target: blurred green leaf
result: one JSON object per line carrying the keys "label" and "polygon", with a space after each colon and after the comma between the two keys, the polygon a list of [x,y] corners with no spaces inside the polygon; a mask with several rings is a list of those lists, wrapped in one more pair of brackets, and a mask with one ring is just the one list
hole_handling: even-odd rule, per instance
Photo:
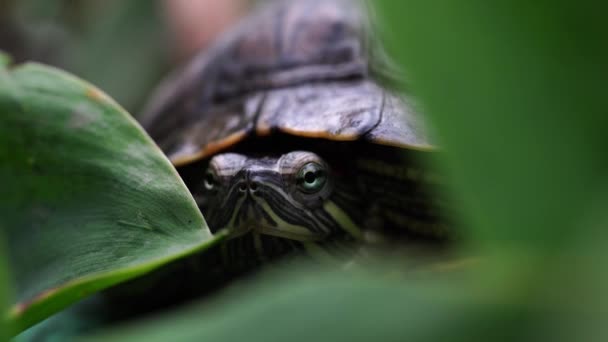
{"label": "blurred green leaf", "polygon": [[[420,340],[426,337],[449,337],[451,329],[458,326],[451,316],[456,308],[464,305],[464,298],[455,299],[454,293],[460,293],[461,288],[444,286],[440,288],[428,288],[428,283],[381,271],[376,273],[352,272],[292,266],[288,269],[258,277],[253,282],[234,285],[214,301],[193,306],[189,308],[123,327],[107,330],[99,334],[92,341],[278,341],[402,341],[409,336]],[[452,277],[445,277],[446,282],[454,285],[461,283]],[[428,329],[445,323],[449,324],[441,329]],[[466,306],[470,311],[473,306]]]}
{"label": "blurred green leaf", "polygon": [[40,21],[55,18],[60,14],[62,9],[65,5],[65,0],[49,0],[45,1],[35,0],[22,0],[18,1],[12,0],[4,0],[4,2],[9,3],[12,10],[17,12],[21,16],[25,16],[29,20]]}
{"label": "blurred green leaf", "polygon": [[[512,304],[542,309],[529,317],[528,323],[546,329],[534,336],[541,340],[605,340],[607,335],[601,318],[608,310],[604,290],[593,284],[605,284],[606,240],[606,209],[608,158],[604,148],[608,145],[605,84],[608,74],[608,48],[604,42],[606,34],[603,15],[590,2],[518,1],[491,3],[475,0],[455,2],[387,1],[376,3],[388,27],[386,39],[408,73],[411,88],[423,103],[445,151],[441,162],[449,170],[456,195],[461,198],[462,214],[469,220],[471,241],[478,243],[487,254],[497,254],[505,262],[488,264],[483,274],[494,274],[486,279],[486,286],[506,284],[527,294],[527,299]],[[513,277],[509,269],[526,269],[519,277]]]}
{"label": "blurred green leaf", "polygon": [[[10,301],[9,296],[9,290],[8,286],[9,282],[8,277],[8,268],[6,254],[7,256],[5,245],[2,227],[0,224],[0,313],[6,313],[8,310]],[[5,315],[3,314],[0,318],[0,341],[8,340],[9,336],[9,328],[10,328]]]}
{"label": "blurred green leaf", "polygon": [[96,6],[98,10],[82,17],[90,19],[85,24],[86,29],[80,36],[70,53],[69,70],[92,82],[105,91],[129,110],[135,113],[151,90],[168,68],[170,51],[166,30],[158,8],[160,7],[156,1],[138,0],[126,2],[122,1],[101,1],[102,6]]}
{"label": "blurred green leaf", "polygon": [[[15,25],[20,34],[22,51],[16,51],[16,60],[35,61],[56,66],[78,75],[93,83],[107,93],[130,112],[136,113],[144,99],[169,67],[171,50],[168,43],[168,37],[158,2],[143,0],[128,1],[110,0],[22,0],[14,2],[13,10],[6,15]],[[12,42],[0,41],[0,47],[4,44],[10,46]]]}
{"label": "blurred green leaf", "polygon": [[212,237],[194,201],[172,165],[133,119],[112,100],[96,88],[64,72],[35,64],[28,64],[11,69],[0,69],[0,176],[3,192],[0,198],[0,216],[8,241],[10,266],[14,272],[18,302],[9,315],[23,329],[76,301],[103,288],[142,274],[183,255],[205,248],[216,241]]}
{"label": "blurred green leaf", "polygon": [[[598,289],[605,285],[606,276],[602,275],[603,282],[595,284],[565,283],[562,274],[583,265],[572,261],[556,266],[551,271],[557,281],[537,292],[531,291],[526,282],[549,280],[546,273],[535,275],[514,262],[518,256],[508,256],[485,264],[484,268],[472,267],[447,272],[427,271],[403,274],[395,269],[400,266],[391,262],[376,266],[374,271],[358,269],[342,270],[313,268],[290,264],[244,282],[237,283],[213,299],[129,324],[109,325],[99,320],[107,308],[100,297],[57,315],[23,335],[19,341],[38,341],[41,337],[68,340],[78,337],[87,341],[295,341],[487,341],[604,341],[607,336],[602,312],[592,302],[593,296],[572,296],[572,290]],[[511,282],[502,281],[507,272]],[[577,274],[588,276],[587,269]]]}
{"label": "blurred green leaf", "polygon": [[506,297],[503,288],[486,288],[478,286],[463,273],[414,275],[403,276],[387,270],[385,264],[373,272],[324,270],[304,268],[273,273],[257,279],[251,284],[233,286],[218,299],[210,303],[200,304],[181,311],[99,333],[90,341],[295,341],[511,341],[515,341],[545,334],[545,327],[534,326],[529,318],[545,309],[530,305],[515,291]]}
{"label": "blurred green leaf", "polygon": [[98,293],[79,302],[53,315],[41,322],[26,330],[14,338],[15,342],[42,341],[69,341],[73,340],[84,333],[90,333],[111,324],[110,320],[106,319],[105,313],[109,311],[103,294]]}
{"label": "blurred green leaf", "polygon": [[[8,312],[9,304],[11,302],[9,294],[9,283],[7,257],[4,234],[5,230],[0,221],[0,313]],[[9,333],[10,327],[4,314],[0,318],[0,341],[8,340],[10,334]],[[10,64],[11,61],[9,56],[5,54],[0,49],[0,68],[3,68]]]}
{"label": "blurred green leaf", "polygon": [[446,151],[445,165],[451,172],[455,186],[480,241],[493,250],[500,246],[555,251],[570,243],[571,239],[587,228],[579,225],[587,208],[606,182],[608,155],[604,149],[608,145],[605,85],[608,74],[608,47],[605,43],[604,17],[589,2],[517,1],[494,3],[479,0],[434,2],[410,0],[406,1],[381,1],[378,6],[389,27],[387,40],[410,76],[412,89],[419,95]]}
{"label": "blurred green leaf", "polygon": [[5,54],[0,50],[0,67],[4,67],[10,64],[11,60],[9,56]]}

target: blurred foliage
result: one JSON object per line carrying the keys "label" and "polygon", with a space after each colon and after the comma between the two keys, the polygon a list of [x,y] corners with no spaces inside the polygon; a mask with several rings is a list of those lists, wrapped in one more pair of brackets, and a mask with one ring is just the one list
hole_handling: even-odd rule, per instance
{"label": "blurred foliage", "polygon": [[[590,342],[594,336],[588,331],[565,331],[559,327],[570,326],[574,316],[548,306],[526,301],[520,294],[504,292],[502,287],[492,288],[476,285],[473,278],[448,276],[439,274],[403,277],[380,272],[341,272],[304,268],[296,272],[284,272],[280,274],[270,274],[249,286],[235,286],[216,301],[192,307],[177,314],[162,316],[154,319],[100,334],[93,341],[193,341],[197,340],[226,341],[248,340],[253,341],[454,341],[523,341],[527,340],[572,341],[578,337]],[[602,316],[596,316],[595,323],[599,323]]]}
{"label": "blurred foliage", "polygon": [[[460,329],[461,319],[452,315],[456,309],[463,309],[462,314],[492,312],[488,309],[489,303],[484,303],[463,291],[462,282],[451,277],[434,275],[404,277],[393,273],[382,264],[375,272],[323,270],[299,267],[296,272],[269,273],[252,284],[234,286],[215,301],[192,307],[177,314],[161,317],[97,336],[93,341],[192,341],[196,340],[219,341],[370,341],[374,340],[387,341],[435,341],[452,337],[453,329]],[[484,322],[480,321],[476,335],[467,336],[467,340],[475,340],[493,328],[492,324],[482,327]],[[515,319],[516,309],[507,304],[501,316]],[[489,321],[495,317],[486,315],[485,320]]]}
{"label": "blurred foliage", "polygon": [[608,47],[603,42],[606,35],[603,18],[592,2],[516,1],[493,3],[475,0],[461,2],[387,1],[380,2],[378,8],[392,30],[387,30],[389,46],[407,70],[413,90],[422,101],[445,149],[445,160],[440,160],[450,174],[455,193],[460,196],[463,214],[469,218],[472,236],[485,255],[497,255],[507,262],[488,265],[499,271],[523,269],[528,271],[515,278],[507,271],[501,281],[524,289],[531,299],[518,305],[540,305],[549,309],[546,314],[531,316],[529,322],[539,326],[544,322],[559,332],[580,333],[601,340],[607,336],[598,316],[607,310],[606,296],[597,284],[605,284],[607,201],[608,142],[604,84],[608,74]]}
{"label": "blurred foliage", "polygon": [[[7,256],[4,238],[4,228],[0,223],[0,312],[3,313],[7,312],[11,302],[9,294],[9,281]],[[0,341],[6,341],[9,337],[9,325],[3,317],[0,320]]]}
{"label": "blurred foliage", "polygon": [[608,118],[603,100],[607,73],[605,31],[600,29],[603,18],[593,8],[582,3],[543,1],[538,2],[514,1],[491,5],[483,1],[429,3],[412,0],[403,2],[385,1],[379,7],[387,21],[394,29],[388,38],[392,51],[407,69],[413,90],[422,99],[446,152],[445,166],[451,172],[456,192],[462,195],[464,210],[470,217],[476,238],[492,249],[500,246],[538,250],[547,249],[560,250],[580,236],[582,224],[591,207],[606,190],[608,165],[606,151]]}
{"label": "blurred foliage", "polygon": [[10,318],[16,321],[18,329],[24,329],[89,294],[147,272],[180,256],[205,247],[214,242],[196,204],[172,165],[134,120],[112,100],[96,88],[64,72],[36,64],[25,64],[8,69],[0,68],[0,179],[9,180],[3,184],[3,195],[0,199],[0,215],[9,245],[9,255],[17,290],[17,303],[11,311]]}
{"label": "blurred foliage", "polygon": [[166,29],[161,20],[160,7],[156,1],[140,0],[133,1],[103,0],[3,0],[2,8],[3,12],[0,16],[0,50],[6,50],[15,56],[16,61],[33,60],[58,66],[90,81],[108,93],[129,111],[136,114],[148,94],[159,79],[170,67],[171,51]]}

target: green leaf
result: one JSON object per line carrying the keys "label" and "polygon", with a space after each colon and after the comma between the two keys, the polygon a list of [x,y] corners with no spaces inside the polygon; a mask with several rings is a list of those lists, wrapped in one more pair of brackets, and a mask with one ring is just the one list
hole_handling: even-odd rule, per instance
{"label": "green leaf", "polygon": [[0,67],[4,67],[10,64],[11,60],[11,59],[9,55],[2,52],[2,50],[0,50]]}
{"label": "green leaf", "polygon": [[112,100],[93,86],[61,71],[36,64],[27,64],[16,68],[0,70],[0,174],[3,194],[0,198],[0,215],[8,242],[10,266],[14,273],[17,301],[9,315],[19,330],[26,328],[89,294],[147,272],[179,257],[207,247],[219,239],[212,237],[194,201],[172,165],[133,119]]}
{"label": "green leaf", "polygon": [[[546,340],[604,340],[608,335],[602,319],[608,309],[605,292],[605,275],[607,231],[608,159],[608,118],[606,114],[605,85],[608,73],[605,18],[592,2],[534,1],[487,2],[479,0],[430,2],[417,0],[399,1],[380,1],[377,6],[386,21],[388,42],[409,75],[409,86],[421,99],[443,145],[445,159],[440,160],[449,171],[461,212],[469,221],[471,241],[484,248],[486,253],[499,255],[508,262],[488,265],[487,273],[496,270],[494,284],[507,284],[514,288],[523,288],[527,295],[518,304],[549,310],[538,310],[530,318],[530,326],[547,327]],[[513,277],[503,270],[506,263],[513,268],[527,268],[529,274]],[[545,340],[538,333],[533,340]]]}
{"label": "green leaf", "polygon": [[[9,291],[8,268],[6,255],[6,248],[3,233],[2,227],[0,224],[0,314],[8,311],[10,301],[9,296]],[[10,327],[8,323],[4,317],[0,317],[0,341],[6,341],[9,337],[9,331],[11,331]]]}
{"label": "green leaf", "polygon": [[[447,341],[520,340],[535,333],[546,333],[545,327],[526,326],[536,309],[522,301],[516,290],[509,296],[503,296],[506,287],[486,288],[474,285],[471,278],[455,274],[398,275],[384,266],[377,267],[375,272],[324,270],[304,268],[276,273],[259,278],[251,284],[235,286],[211,303],[199,304],[183,310],[138,323],[112,329],[101,330],[91,341],[292,341]],[[85,329],[85,336],[92,336]]]}
{"label": "green leaf", "polygon": [[[171,48],[168,43],[166,28],[158,3],[145,0],[105,2],[101,5],[92,3],[82,4],[83,10],[81,16],[82,28],[73,26],[72,30],[79,34],[81,39],[75,41],[69,52],[69,70],[92,82],[105,91],[134,114],[139,108],[170,65],[170,54]],[[106,64],[99,61],[113,61]]]}
{"label": "green leaf", "polygon": [[[570,341],[578,339],[586,341],[604,341],[607,336],[602,308],[593,304],[594,296],[585,295],[569,296],[574,290],[604,291],[607,277],[593,269],[597,283],[578,284],[560,279],[564,273],[585,265],[571,262],[555,265],[551,272],[555,279],[536,277],[529,272],[535,270],[518,263],[520,256],[509,256],[502,259],[466,267],[454,268],[450,272],[433,270],[405,273],[398,270],[399,264],[387,263],[375,265],[374,271],[357,268],[339,270],[290,264],[233,286],[214,298],[133,323],[118,325],[102,321],[107,308],[101,296],[59,314],[21,335],[19,341],[59,340],[114,341],[295,341],[487,341]],[[531,280],[547,280],[539,291],[530,291]],[[576,274],[588,276],[587,271]]]}
{"label": "green leaf", "polygon": [[[96,310],[90,308],[76,312],[62,313],[63,317],[52,322],[37,335],[24,336],[24,340],[46,337],[69,339],[82,334],[94,341],[285,341],[404,341],[403,337],[433,334],[439,338],[450,336],[450,327],[457,326],[458,322],[452,322],[448,328],[425,331],[430,327],[444,322],[467,302],[459,280],[453,277],[439,277],[445,281],[443,286],[429,287],[427,281],[395,274],[383,266],[376,272],[342,271],[305,267],[298,264],[258,277],[252,281],[233,286],[214,300],[198,304],[134,324],[118,327],[107,327],[91,334],[90,326],[84,319],[94,319],[93,312],[103,310],[103,304],[99,302],[89,304],[98,306]],[[463,298],[454,298],[457,292]]]}
{"label": "green leaf", "polygon": [[18,0],[2,14],[16,26],[22,37],[18,45],[22,48],[15,52],[16,60],[36,61],[54,65],[78,75],[94,84],[108,94],[134,115],[152,88],[171,65],[169,37],[160,7],[156,2],[144,0],[122,1],[79,1],[66,4],[66,0]]}
{"label": "green leaf", "polygon": [[389,27],[387,40],[409,75],[410,85],[424,104],[445,150],[444,164],[449,170],[476,239],[489,249],[495,251],[496,247],[523,248],[543,253],[559,251],[581,232],[580,225],[588,209],[607,185],[608,163],[608,144],[605,84],[608,77],[608,47],[604,42],[606,34],[603,15],[587,2],[513,1],[490,5],[481,0],[431,2],[418,0],[403,1],[381,1],[378,6]]}

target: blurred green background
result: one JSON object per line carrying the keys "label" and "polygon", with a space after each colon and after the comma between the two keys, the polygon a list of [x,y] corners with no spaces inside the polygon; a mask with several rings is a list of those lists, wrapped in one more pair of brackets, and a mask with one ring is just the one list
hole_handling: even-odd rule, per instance
{"label": "blurred green background", "polygon": [[[187,311],[108,334],[119,341],[126,336],[141,340],[162,336],[160,330],[192,338],[271,340],[334,340],[338,338],[396,340],[498,340],[607,341],[608,235],[608,117],[605,92],[608,76],[605,16],[596,1],[533,1],[490,2],[478,0],[459,1],[385,0],[374,2],[387,47],[409,77],[407,90],[419,98],[444,151],[435,162],[446,172],[451,193],[470,237],[464,253],[480,256],[481,261],[463,278],[425,277],[410,279],[380,277],[374,273],[317,275],[304,270],[305,282],[290,273],[265,277],[254,284],[227,293],[214,304],[201,304]],[[2,2],[0,48],[14,51],[18,60],[33,58],[58,65],[101,87],[134,114],[156,81],[180,60],[159,3],[151,1],[24,1]],[[266,330],[268,315],[288,316],[293,309],[293,318]],[[6,38],[11,29],[24,39]]]}
{"label": "blurred green background", "polygon": [[[185,0],[135,0],[129,1],[107,0],[0,0],[0,49],[8,51],[16,62],[32,60],[58,66],[91,82],[107,92],[130,112],[137,114],[150,91],[163,76],[208,43],[218,33],[237,20],[249,7],[248,0],[238,0],[222,2],[210,0],[195,1]],[[187,14],[190,7],[199,11],[200,15]]]}
{"label": "blurred green background", "polygon": [[0,48],[8,50],[17,62],[28,60],[34,60],[58,66],[91,81],[106,91],[119,102],[131,111],[136,110],[153,85],[170,66],[170,53],[166,25],[162,24],[158,3],[154,1],[87,0],[83,1],[61,0],[42,1],[32,0],[19,1],[4,0],[0,13]]}
{"label": "blurred green background", "polygon": [[[3,233],[0,237],[0,310],[7,310],[11,302],[9,294],[9,287],[8,268],[7,261],[5,257],[5,243]],[[8,329],[3,318],[0,322],[0,341],[8,340]],[[0,231],[4,231],[2,226],[0,226]]]}

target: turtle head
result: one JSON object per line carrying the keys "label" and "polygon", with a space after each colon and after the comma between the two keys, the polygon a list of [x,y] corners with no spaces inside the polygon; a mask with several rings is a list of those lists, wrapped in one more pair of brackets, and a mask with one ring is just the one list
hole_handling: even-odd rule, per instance
{"label": "turtle head", "polygon": [[258,158],[232,153],[219,154],[212,158],[205,173],[197,200],[209,225],[213,231],[225,229],[234,237],[253,231],[264,234],[300,241],[319,241],[337,232],[356,230],[351,219],[332,199],[335,191],[335,182],[328,164],[315,153],[303,151],[295,151],[276,157],[264,157]]}

